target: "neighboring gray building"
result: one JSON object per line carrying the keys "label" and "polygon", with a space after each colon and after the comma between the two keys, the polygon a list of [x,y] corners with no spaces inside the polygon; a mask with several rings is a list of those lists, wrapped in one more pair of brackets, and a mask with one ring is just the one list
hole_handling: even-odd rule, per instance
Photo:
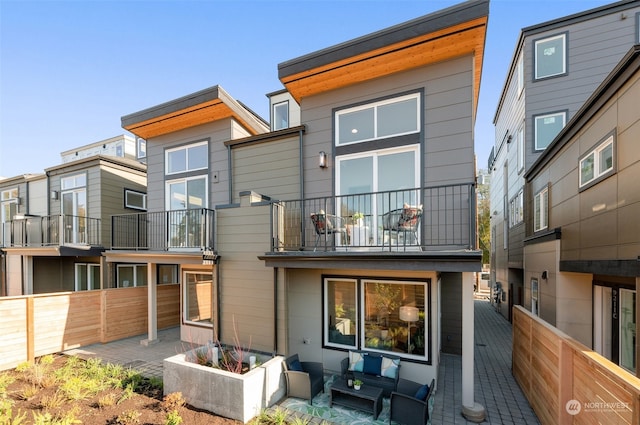
{"label": "neighboring gray building", "polygon": [[525,267],[523,252],[525,235],[525,216],[524,175],[593,92],[634,43],[638,42],[640,0],[626,0],[525,28],[521,31],[494,118],[495,132],[495,145],[487,162],[491,176],[491,288],[501,288],[502,315],[510,319],[512,304],[523,305],[526,298],[524,283]]}

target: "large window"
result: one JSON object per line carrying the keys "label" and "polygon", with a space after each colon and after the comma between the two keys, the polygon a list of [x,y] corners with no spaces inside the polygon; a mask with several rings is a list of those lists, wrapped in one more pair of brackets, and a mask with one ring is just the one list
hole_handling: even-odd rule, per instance
{"label": "large window", "polygon": [[184,294],[183,298],[184,302],[183,310],[184,314],[184,321],[188,323],[209,326],[213,326],[212,318],[213,314],[212,272],[186,271],[183,274],[184,286]]}
{"label": "large window", "polygon": [[562,111],[543,115],[538,115],[534,117],[535,147],[536,150],[545,150],[558,134],[564,127],[566,122],[566,112]]}
{"label": "large window", "polygon": [[429,360],[429,282],[362,278],[358,279],[325,277],[324,282],[324,345],[340,348],[355,348],[394,353],[418,359]]}
{"label": "large window", "polygon": [[289,128],[289,105],[288,101],[284,101],[273,105],[273,130],[279,130]]}
{"label": "large window", "polygon": [[620,303],[619,326],[620,330],[619,351],[619,362],[622,367],[628,370],[632,373],[635,373],[636,367],[636,358],[635,354],[636,350],[636,295],[635,291],[626,289],[620,289]]}
{"label": "large window", "polygon": [[536,194],[534,198],[534,232],[546,229],[548,226],[548,188],[546,187]]}
{"label": "large window", "polygon": [[523,190],[521,189],[517,195],[511,199],[509,208],[510,216],[510,226],[512,227],[517,225],[523,222],[524,216],[523,212],[524,210],[524,201]]}
{"label": "large window", "polygon": [[335,135],[336,145],[342,145],[419,132],[420,116],[420,109],[419,94],[412,94],[342,110],[336,113],[336,122]]}
{"label": "large window", "polygon": [[100,264],[84,263],[75,263],[75,289],[76,291],[100,289]]}
{"label": "large window", "polygon": [[68,216],[65,225],[65,236],[63,240],[74,243],[85,243],[88,241],[87,234],[86,220],[87,214],[87,192],[86,194],[87,178],[86,173],[61,178],[61,182],[62,214]]}
{"label": "large window", "polygon": [[562,75],[566,73],[566,33],[534,41],[534,57],[535,65],[534,74],[536,80],[550,77]]}
{"label": "large window", "polygon": [[18,200],[18,191],[17,187],[12,189],[6,190],[0,192],[0,197],[1,207],[0,211],[1,217],[1,222],[11,221],[13,217],[17,212]]}
{"label": "large window", "polygon": [[208,167],[208,143],[204,141],[189,145],[171,149],[167,149],[165,152],[165,173],[168,175],[181,173],[198,170],[207,169]]}
{"label": "large window", "polygon": [[581,188],[612,173],[614,169],[614,138],[612,134],[603,142],[580,159],[580,188]]}
{"label": "large window", "polygon": [[147,284],[147,264],[122,264],[117,266],[117,287],[120,288],[146,286]]}

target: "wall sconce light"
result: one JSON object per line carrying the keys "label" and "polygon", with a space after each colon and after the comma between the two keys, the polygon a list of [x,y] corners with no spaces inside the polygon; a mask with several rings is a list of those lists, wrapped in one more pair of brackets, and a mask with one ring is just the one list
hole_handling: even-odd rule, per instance
{"label": "wall sconce light", "polygon": [[17,197],[16,200],[16,205],[19,206],[22,204],[22,201],[20,197]]}
{"label": "wall sconce light", "polygon": [[541,277],[543,280],[547,280],[548,278],[548,271],[546,270],[544,270],[541,275]]}
{"label": "wall sconce light", "polygon": [[57,200],[58,198],[58,191],[52,190],[50,193],[50,198],[53,200]]}
{"label": "wall sconce light", "polygon": [[327,156],[326,152],[322,151],[320,151],[319,154],[319,167],[322,168],[327,168],[328,164],[327,163]]}

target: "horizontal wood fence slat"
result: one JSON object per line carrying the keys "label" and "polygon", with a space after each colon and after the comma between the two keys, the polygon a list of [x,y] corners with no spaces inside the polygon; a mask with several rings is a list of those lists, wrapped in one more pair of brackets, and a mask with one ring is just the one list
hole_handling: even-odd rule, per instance
{"label": "horizontal wood fence slat", "polygon": [[[25,361],[32,361],[36,357],[96,343],[104,343],[124,338],[145,334],[147,330],[148,293],[146,287],[135,287],[76,292],[70,292],[0,298],[0,371],[12,368]],[[158,330],[180,325],[180,289],[178,284],[157,286],[157,302]]]}
{"label": "horizontal wood fence slat", "polygon": [[640,423],[640,379],[532,314],[520,306],[513,306],[513,349],[512,368],[514,377],[519,384],[533,409],[543,425],[588,424],[610,423],[636,425]]}

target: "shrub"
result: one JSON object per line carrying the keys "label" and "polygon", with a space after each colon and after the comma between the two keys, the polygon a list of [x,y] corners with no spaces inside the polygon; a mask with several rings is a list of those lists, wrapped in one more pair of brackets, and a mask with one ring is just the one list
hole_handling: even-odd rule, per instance
{"label": "shrub", "polygon": [[187,403],[183,397],[181,392],[172,392],[174,393],[167,394],[164,398],[162,404],[162,409],[168,412],[174,411],[181,407]]}
{"label": "shrub", "polygon": [[117,425],[135,425],[140,424],[140,419],[141,413],[137,411],[133,410],[128,410],[124,412],[117,416],[116,421]]}

